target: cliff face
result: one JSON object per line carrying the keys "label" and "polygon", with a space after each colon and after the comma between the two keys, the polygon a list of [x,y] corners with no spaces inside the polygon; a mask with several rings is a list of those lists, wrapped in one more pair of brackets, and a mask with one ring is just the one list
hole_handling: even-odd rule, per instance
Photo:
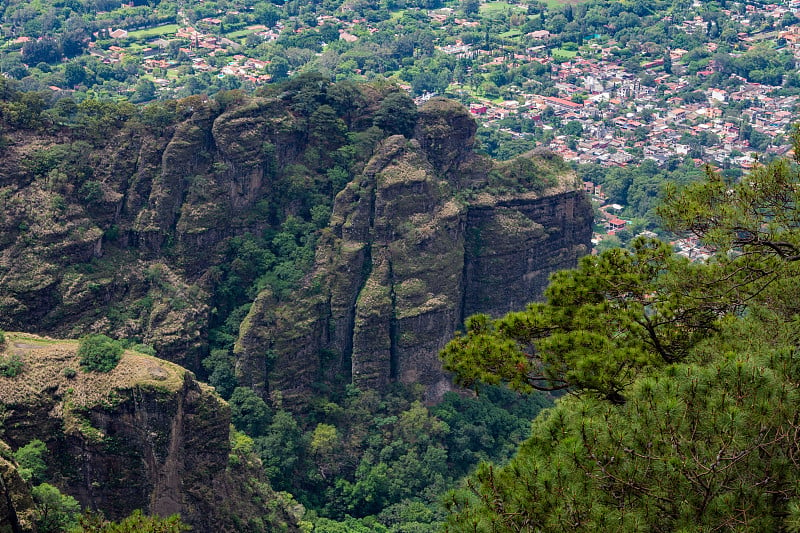
{"label": "cliff face", "polygon": [[10,447],[0,440],[0,533],[25,533],[35,531],[33,524],[34,503],[28,486],[19,475],[16,465],[13,461]]}
{"label": "cliff face", "polygon": [[[257,296],[243,325],[236,350],[239,381],[267,394],[277,390],[290,397],[306,394],[313,386],[350,383],[379,389],[394,381],[423,383],[433,399],[449,387],[435,355],[468,314],[480,311],[500,314],[539,296],[550,271],[571,266],[589,247],[591,211],[564,163],[545,154],[524,156],[501,164],[474,154],[475,123],[466,108],[443,99],[432,99],[416,111],[408,100],[408,123],[417,123],[412,138],[390,136],[373,125],[387,96],[375,88],[359,88],[313,79],[287,83],[268,95],[249,98],[237,93],[213,102],[196,97],[159,104],[123,120],[124,106],[109,114],[90,108],[83,121],[99,120],[87,133],[105,132],[106,138],[81,137],[80,129],[7,130],[0,168],[0,327],[70,337],[100,332],[153,345],[160,356],[202,373],[201,359],[208,354],[209,332],[243,306],[259,280],[279,294],[264,290]],[[294,265],[278,270],[304,239],[319,238],[314,266],[290,299],[290,285],[303,274]],[[254,235],[265,245],[253,255],[228,255],[234,237]],[[333,195],[337,193],[329,225],[314,236],[287,233],[285,222],[321,228]],[[241,271],[254,271],[251,279],[225,285],[226,262],[238,262]],[[266,279],[259,265],[241,265],[246,261],[277,264]]]}
{"label": "cliff face", "polygon": [[164,104],[171,119],[164,125],[148,125],[129,120],[110,132],[107,142],[91,144],[80,138],[79,132],[62,131],[60,135],[12,131],[3,150],[0,186],[0,328],[30,330],[65,337],[77,337],[91,331],[139,339],[156,347],[160,355],[196,370],[205,351],[211,284],[207,271],[221,262],[227,238],[248,233],[260,233],[269,223],[254,205],[271,194],[277,161],[286,165],[305,142],[286,103],[273,98],[254,98],[227,106],[195,97]]}
{"label": "cliff face", "polygon": [[[178,513],[198,531],[236,531],[293,530],[297,524],[255,471],[229,465],[230,443],[229,438],[230,412],[226,404],[208,387],[197,382],[191,373],[172,363],[132,352],[126,352],[117,368],[106,374],[78,372],[73,378],[64,376],[65,368],[78,369],[77,343],[45,339],[28,335],[7,334],[5,354],[19,356],[24,362],[23,374],[13,378],[0,378],[0,404],[4,405],[4,439],[15,449],[35,438],[45,441],[49,450],[48,465],[55,484],[87,506],[102,510],[110,518],[119,519],[138,509],[164,516]],[[273,512],[256,504],[255,498],[275,502]],[[247,524],[250,519],[275,526],[252,527]]]}
{"label": "cliff face", "polygon": [[316,384],[334,381],[381,389],[394,380],[425,385],[429,399],[439,398],[450,386],[438,360],[438,353],[467,315],[477,312],[500,314],[540,297],[550,271],[574,266],[578,258],[590,249],[592,208],[562,163],[548,156],[527,156],[505,164],[495,164],[471,152],[476,125],[462,106],[435,98],[422,107],[414,139],[395,136],[385,140],[361,174],[337,196],[330,226],[318,248],[315,267],[304,288],[288,304],[278,302],[268,291],[260,294],[243,324],[236,350],[239,380],[266,395],[279,391],[282,397],[300,401]]}
{"label": "cliff face", "polygon": [[547,285],[549,274],[555,271],[574,267],[578,258],[590,249],[592,213],[582,192],[566,190],[536,198],[493,199],[486,203],[478,203],[470,206],[467,218],[464,303],[464,317],[477,313],[499,316],[513,310],[520,310],[529,302],[540,297]]}

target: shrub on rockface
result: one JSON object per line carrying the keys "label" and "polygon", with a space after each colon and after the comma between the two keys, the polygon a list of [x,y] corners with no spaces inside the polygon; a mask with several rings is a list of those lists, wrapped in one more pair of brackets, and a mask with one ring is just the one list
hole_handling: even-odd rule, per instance
{"label": "shrub on rockface", "polygon": [[13,378],[21,374],[24,369],[24,363],[19,355],[14,354],[10,356],[0,356],[0,376],[9,378]]}
{"label": "shrub on rockface", "polygon": [[81,339],[78,354],[80,358],[80,365],[85,371],[108,372],[114,369],[120,361],[124,349],[120,343],[102,334],[87,335]]}

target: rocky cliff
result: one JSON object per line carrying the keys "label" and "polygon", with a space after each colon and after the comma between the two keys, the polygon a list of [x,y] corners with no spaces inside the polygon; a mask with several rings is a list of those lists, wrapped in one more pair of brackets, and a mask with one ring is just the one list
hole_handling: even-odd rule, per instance
{"label": "rocky cliff", "polygon": [[247,234],[259,235],[284,217],[306,208],[298,203],[290,207],[291,195],[278,196],[274,190],[286,186],[278,169],[294,163],[311,144],[307,139],[307,117],[291,113],[291,104],[277,98],[235,96],[229,101],[222,102],[195,97],[156,105],[139,114],[123,105],[86,109],[86,122],[99,113],[102,123],[56,128],[9,129],[0,141],[0,328],[29,330],[64,337],[78,337],[88,332],[105,332],[117,338],[135,338],[156,348],[160,355],[197,371],[207,350],[207,332],[212,310],[216,278],[210,271],[224,261],[228,243],[234,237]]}
{"label": "rocky cliff", "polygon": [[[172,363],[128,350],[117,367],[109,373],[82,372],[76,354],[78,343],[20,334],[7,334],[3,357],[19,357],[24,364],[21,375],[0,378],[0,403],[3,407],[3,439],[14,449],[38,438],[47,444],[50,481],[88,507],[102,510],[108,518],[119,519],[138,509],[163,516],[178,513],[197,531],[289,531],[297,529],[295,520],[256,469],[230,459],[230,409],[209,387],[198,382],[193,374]],[[0,458],[3,487],[14,490],[14,479]],[[17,515],[26,508],[25,501],[15,503]]]}
{"label": "rocky cliff", "polygon": [[589,251],[592,213],[590,206],[564,162],[547,154],[530,154],[500,165],[473,153],[475,124],[463,106],[436,98],[422,106],[414,138],[395,136],[384,140],[358,177],[337,196],[330,224],[318,248],[315,265],[304,286],[288,303],[278,301],[270,291],[260,293],[243,324],[236,349],[239,380],[267,396],[278,392],[282,398],[301,400],[317,386],[336,382],[381,389],[393,381],[424,384],[429,399],[436,399],[451,386],[441,367],[437,354],[468,315],[479,311],[498,314],[520,307],[541,295],[550,272],[574,266],[578,258]]}
{"label": "rocky cliff", "polygon": [[34,509],[34,504],[28,484],[23,481],[19,474],[11,452],[11,448],[5,443],[0,440],[0,533],[25,533],[35,531],[33,523]]}
{"label": "rocky cliff", "polygon": [[[450,386],[435,355],[467,315],[481,310],[499,314],[539,296],[550,271],[572,266],[589,247],[591,211],[566,164],[546,154],[530,154],[501,164],[474,153],[475,123],[463,105],[436,98],[417,109],[409,97],[388,87],[336,84],[311,76],[270,87],[254,97],[231,91],[211,100],[197,97],[155,104],[140,110],[129,105],[84,101],[67,116],[63,105],[41,112],[36,127],[20,127],[0,99],[0,121],[5,125],[0,151],[0,327],[69,338],[95,331],[152,345],[161,357],[176,362],[232,392],[234,359],[239,381],[264,393],[305,394],[315,386],[350,383],[379,389],[394,381],[423,383],[433,399]],[[214,364],[200,364],[216,348]],[[229,352],[240,328],[236,355]]]}

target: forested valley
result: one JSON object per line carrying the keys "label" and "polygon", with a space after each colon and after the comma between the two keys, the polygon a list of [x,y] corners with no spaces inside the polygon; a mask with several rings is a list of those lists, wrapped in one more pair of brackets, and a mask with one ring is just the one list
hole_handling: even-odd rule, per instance
{"label": "forested valley", "polygon": [[[433,531],[800,531],[798,483],[798,308],[800,133],[778,107],[798,96],[793,53],[794,10],[762,2],[710,2],[707,9],[685,2],[353,2],[201,2],[39,2],[3,5],[0,105],[0,532],[264,531],[415,533]],[[568,69],[594,59],[621,71],[605,103]],[[663,131],[683,153],[645,152]],[[719,117],[674,118],[673,108],[701,109]],[[679,254],[679,238],[703,250],[702,261]],[[500,115],[480,123],[482,108],[495,105]],[[610,208],[624,227],[608,231]],[[623,94],[630,81],[647,99]],[[754,87],[751,101],[731,98]],[[605,150],[587,164],[585,154]],[[713,100],[720,89],[732,99]]]}

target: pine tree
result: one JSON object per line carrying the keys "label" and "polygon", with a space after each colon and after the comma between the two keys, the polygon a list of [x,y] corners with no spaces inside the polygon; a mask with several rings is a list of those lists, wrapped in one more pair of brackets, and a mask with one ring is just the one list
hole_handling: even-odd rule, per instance
{"label": "pine tree", "polygon": [[[682,190],[670,187],[660,214],[673,231],[688,233],[718,252],[705,264],[691,264],[676,257],[668,247],[640,240],[631,252],[612,250],[583,261],[577,270],[554,275],[545,303],[530,305],[527,310],[495,320],[480,316],[469,319],[467,333],[451,342],[442,353],[445,363],[465,386],[504,381],[521,391],[563,387],[571,392],[534,421],[531,437],[507,466],[482,465],[461,489],[448,495],[448,531],[800,531],[800,441],[794,437],[800,426],[800,359],[797,355],[800,275],[800,216],[796,210],[800,171],[787,161],[777,161],[757,168],[739,183],[729,183],[710,171],[707,180]],[[800,154],[800,134],[795,133],[795,154]]]}

